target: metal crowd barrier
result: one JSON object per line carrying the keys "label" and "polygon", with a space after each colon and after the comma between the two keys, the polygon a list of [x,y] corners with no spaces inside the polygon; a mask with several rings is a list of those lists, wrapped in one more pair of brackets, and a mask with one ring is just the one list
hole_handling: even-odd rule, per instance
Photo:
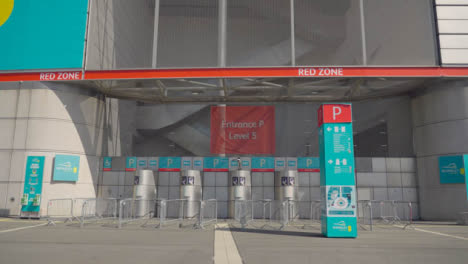
{"label": "metal crowd barrier", "polygon": [[414,216],[413,211],[413,206],[412,202],[406,201],[398,201],[388,200],[384,201],[368,200],[362,200],[358,202],[358,209],[359,223],[362,228],[366,229],[367,225],[371,231],[374,225],[402,225],[404,230],[405,229],[413,224],[413,220]]}
{"label": "metal crowd barrier", "polygon": [[159,223],[158,227],[161,228],[166,224],[177,222],[181,225],[185,217],[185,207],[188,201],[189,200],[183,199],[175,199],[171,200],[161,200],[159,204],[160,204],[159,209]]}
{"label": "metal crowd barrier", "polygon": [[47,206],[47,215],[48,225],[55,225],[55,221],[63,221],[65,222],[72,221],[74,217],[73,213],[74,211],[74,201],[71,197],[66,199],[52,199],[48,201]]}
{"label": "metal crowd barrier", "polygon": [[315,200],[310,202],[310,220],[318,222],[322,221],[321,220],[321,201],[319,200]]}
{"label": "metal crowd barrier", "polygon": [[199,212],[199,217],[197,225],[198,228],[204,229],[205,226],[211,223],[217,224],[217,200],[215,199],[210,199],[208,200],[204,200],[200,201]]}
{"label": "metal crowd barrier", "polygon": [[89,199],[85,200],[83,204],[82,209],[80,220],[80,227],[83,228],[86,222],[103,220],[106,219],[112,219],[110,220],[116,219],[117,215],[117,208],[118,206],[117,199],[113,198],[95,198],[93,199]]}
{"label": "metal crowd barrier", "polygon": [[240,223],[243,229],[249,222],[253,221],[253,206],[254,202],[251,200],[237,200],[235,201],[234,202],[235,208],[234,215],[234,219]]}
{"label": "metal crowd barrier", "polygon": [[145,219],[150,219],[154,217],[157,204],[158,200],[139,199],[129,198],[127,199],[120,200],[119,205],[118,224],[118,228],[121,228],[124,224]]}

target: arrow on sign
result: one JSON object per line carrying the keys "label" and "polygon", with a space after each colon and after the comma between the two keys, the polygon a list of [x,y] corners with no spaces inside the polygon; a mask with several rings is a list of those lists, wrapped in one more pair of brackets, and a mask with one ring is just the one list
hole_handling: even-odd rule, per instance
{"label": "arrow on sign", "polygon": [[328,162],[329,164],[333,164],[333,160],[329,160]]}
{"label": "arrow on sign", "polygon": [[328,127],[327,130],[329,132],[333,129],[330,127]]}

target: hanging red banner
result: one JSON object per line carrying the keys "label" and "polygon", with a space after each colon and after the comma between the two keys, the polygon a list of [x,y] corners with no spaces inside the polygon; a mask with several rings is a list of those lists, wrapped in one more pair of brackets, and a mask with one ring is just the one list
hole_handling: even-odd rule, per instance
{"label": "hanging red banner", "polygon": [[274,106],[213,106],[211,109],[211,144],[210,149],[212,154],[275,154],[275,110]]}

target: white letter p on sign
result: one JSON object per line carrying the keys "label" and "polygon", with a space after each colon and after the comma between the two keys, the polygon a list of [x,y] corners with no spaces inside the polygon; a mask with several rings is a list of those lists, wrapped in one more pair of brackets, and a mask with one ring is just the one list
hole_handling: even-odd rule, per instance
{"label": "white letter p on sign", "polygon": [[336,120],[336,117],[342,113],[341,107],[334,106],[333,109],[333,120]]}

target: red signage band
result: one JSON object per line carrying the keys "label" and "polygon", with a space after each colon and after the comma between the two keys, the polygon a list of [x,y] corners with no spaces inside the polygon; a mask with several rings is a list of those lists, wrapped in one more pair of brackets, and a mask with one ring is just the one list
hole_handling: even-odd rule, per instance
{"label": "red signage band", "polygon": [[255,168],[256,169],[252,168],[251,171],[252,172],[273,172],[276,170],[274,169],[269,169]]}
{"label": "red signage band", "polygon": [[203,171],[208,172],[228,172],[229,170],[230,169],[220,168],[204,168]]}
{"label": "red signage band", "polygon": [[159,171],[162,172],[178,172],[182,170],[179,168],[159,168]]}
{"label": "red signage band", "polygon": [[136,171],[136,168],[126,168],[125,171],[131,172]]}
{"label": "red signage band", "polygon": [[320,169],[298,169],[298,172],[320,172]]}
{"label": "red signage band", "polygon": [[271,155],[275,153],[275,145],[276,141],[275,134],[275,106],[211,106],[210,151],[213,154],[256,154]]}
{"label": "red signage band", "polygon": [[111,168],[103,168],[103,171],[111,171]]}
{"label": "red signage band", "polygon": [[27,81],[62,81],[85,80],[108,80],[131,79],[147,79],[200,78],[227,78],[260,77],[317,77],[321,78],[326,77],[468,77],[468,67],[283,67],[271,68],[214,68],[182,69],[150,69],[90,71],[84,71],[84,77],[82,70],[74,71],[32,72],[10,72],[0,73],[0,82]]}
{"label": "red signage band", "polygon": [[318,110],[318,128],[324,123],[352,123],[352,110],[350,104],[322,104]]}

